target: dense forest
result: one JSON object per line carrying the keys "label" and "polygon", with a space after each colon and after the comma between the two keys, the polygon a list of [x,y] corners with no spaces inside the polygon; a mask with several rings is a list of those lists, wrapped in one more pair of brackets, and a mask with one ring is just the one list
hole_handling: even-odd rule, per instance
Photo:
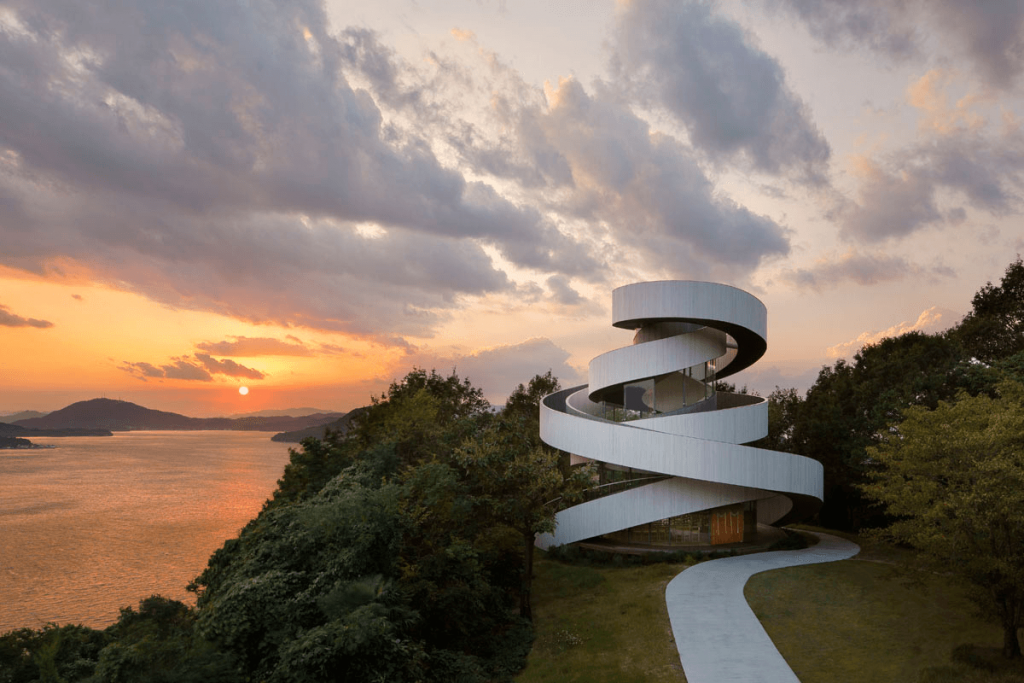
{"label": "dense forest", "polygon": [[[518,387],[501,412],[494,412],[470,381],[416,368],[363,411],[346,432],[302,441],[260,514],[212,555],[206,568],[188,588],[198,596],[195,608],[156,595],[124,610],[115,624],[103,630],[71,625],[17,630],[0,636],[0,683],[215,681],[315,682],[320,681],[507,681],[522,668],[531,646],[531,568],[535,534],[553,529],[556,510],[578,499],[594,474],[588,468],[570,469],[562,455],[543,446],[538,437],[538,400],[559,386],[549,371]],[[914,513],[879,478],[879,466],[896,463],[905,415],[921,422],[924,413],[942,415],[959,401],[1008,401],[1024,378],[1024,264],[1018,256],[998,284],[988,284],[974,295],[972,310],[957,326],[937,336],[912,332],[863,348],[853,359],[824,367],[806,395],[778,387],[769,397],[769,435],[755,445],[807,455],[824,463],[826,500],[818,515],[821,526],[849,530],[892,525],[894,511],[904,520]],[[1018,458],[1020,428],[1009,436]],[[993,403],[970,414],[993,413]]]}

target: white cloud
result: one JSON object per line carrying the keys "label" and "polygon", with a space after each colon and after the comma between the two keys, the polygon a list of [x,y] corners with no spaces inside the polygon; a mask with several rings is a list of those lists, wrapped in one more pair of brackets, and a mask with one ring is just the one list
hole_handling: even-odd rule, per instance
{"label": "white cloud", "polygon": [[850,358],[864,346],[876,343],[886,338],[896,337],[909,332],[920,332],[926,334],[936,334],[956,325],[963,316],[947,309],[934,306],[921,313],[915,322],[904,321],[885,330],[862,333],[855,339],[827,348],[826,352],[828,357],[833,359],[842,358]]}

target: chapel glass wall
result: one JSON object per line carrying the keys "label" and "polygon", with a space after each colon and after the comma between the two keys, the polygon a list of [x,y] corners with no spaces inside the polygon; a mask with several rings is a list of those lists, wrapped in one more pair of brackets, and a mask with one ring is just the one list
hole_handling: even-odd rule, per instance
{"label": "chapel glass wall", "polygon": [[756,500],[674,517],[617,531],[603,536],[606,540],[628,545],[660,547],[682,547],[722,545],[731,543],[750,542],[756,539]]}

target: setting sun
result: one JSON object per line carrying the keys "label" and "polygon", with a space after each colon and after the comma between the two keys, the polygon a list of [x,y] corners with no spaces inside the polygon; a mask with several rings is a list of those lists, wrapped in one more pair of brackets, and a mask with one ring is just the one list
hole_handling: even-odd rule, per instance
{"label": "setting sun", "polygon": [[242,396],[246,395],[250,392],[249,391],[248,387],[244,386],[240,386],[238,391]]}

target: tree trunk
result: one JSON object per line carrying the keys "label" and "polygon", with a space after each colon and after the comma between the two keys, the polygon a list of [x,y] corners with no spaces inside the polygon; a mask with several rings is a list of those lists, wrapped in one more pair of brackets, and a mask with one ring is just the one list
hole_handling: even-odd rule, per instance
{"label": "tree trunk", "polygon": [[1017,633],[1018,629],[1017,624],[1009,625],[1004,624],[1004,633],[1003,656],[1009,659],[1021,658],[1021,651]]}
{"label": "tree trunk", "polygon": [[520,595],[520,615],[528,620],[532,622],[531,594],[532,584],[532,573],[535,537],[534,531],[524,532],[524,540],[525,544],[524,553],[524,563]]}

